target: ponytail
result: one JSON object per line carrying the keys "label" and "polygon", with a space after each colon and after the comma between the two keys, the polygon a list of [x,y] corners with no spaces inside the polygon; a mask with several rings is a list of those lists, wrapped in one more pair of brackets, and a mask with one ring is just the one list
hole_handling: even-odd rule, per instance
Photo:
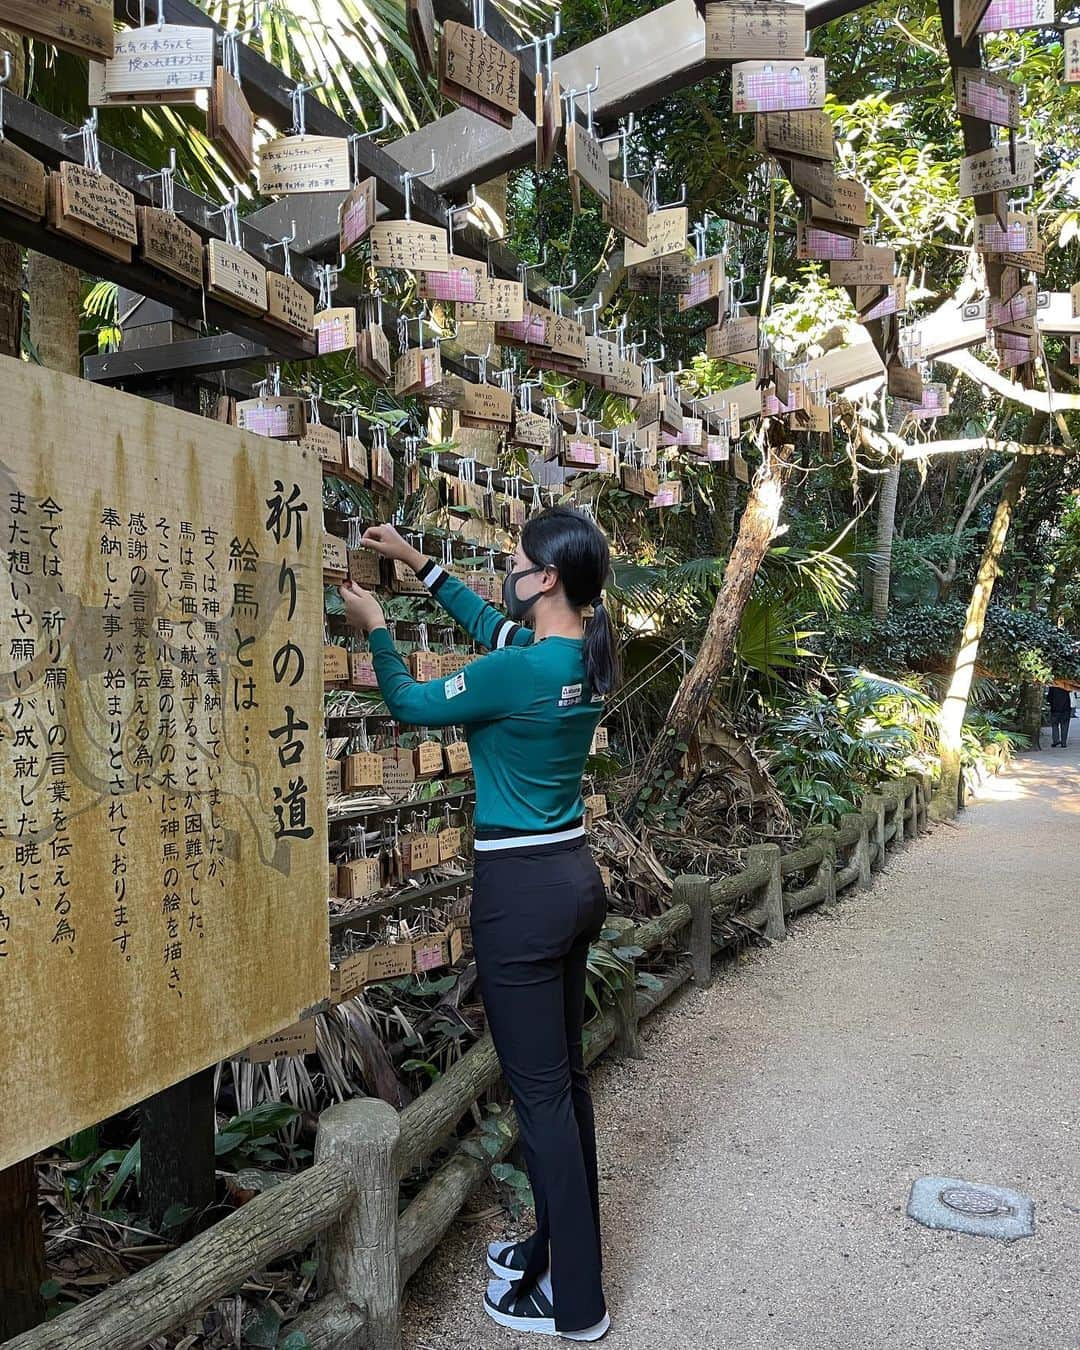
{"label": "ponytail", "polygon": [[584,629],[583,656],[590,684],[594,692],[605,695],[613,691],[621,679],[621,664],[617,649],[614,630],[601,596],[593,602],[593,612]]}

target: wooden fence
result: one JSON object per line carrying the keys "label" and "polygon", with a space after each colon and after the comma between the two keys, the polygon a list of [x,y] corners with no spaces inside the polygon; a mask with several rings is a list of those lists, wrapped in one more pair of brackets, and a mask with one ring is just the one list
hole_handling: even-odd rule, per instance
{"label": "wooden fence", "polygon": [[[401,1213],[398,1180],[429,1159],[475,1103],[500,1077],[491,1037],[485,1036],[433,1085],[400,1113],[378,1098],[358,1098],[333,1106],[320,1116],[313,1166],[260,1195],[155,1263],[55,1319],[8,1341],[2,1350],[136,1350],[238,1288],[251,1274],[317,1238],[321,1297],[287,1330],[304,1332],[312,1350],[397,1350],[400,1344],[400,1297],[403,1286],[440,1241],[474,1190],[517,1138],[513,1112],[504,1114],[510,1128],[500,1155],[477,1157],[459,1145]],[[745,869],[718,882],[686,875],[675,879],[672,904],[661,916],[637,926],[622,916],[609,919],[623,943],[650,953],[673,942],[685,950],[657,988],[638,992],[632,968],[610,1009],[590,1024],[585,1055],[590,1063],[610,1046],[621,1056],[638,1057],[638,1023],[690,978],[706,987],[711,979],[715,926],[733,918],[775,940],[784,938],[789,919],[811,906],[834,906],[843,888],[870,886],[871,872],[928,826],[929,779],[910,777],[888,785],[835,827],[818,827],[791,853],[769,844],[748,848]]]}

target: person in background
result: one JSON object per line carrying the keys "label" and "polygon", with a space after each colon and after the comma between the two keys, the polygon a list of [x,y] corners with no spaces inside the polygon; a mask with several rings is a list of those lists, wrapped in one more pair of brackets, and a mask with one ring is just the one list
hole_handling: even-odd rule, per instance
{"label": "person in background", "polygon": [[1067,746],[1069,726],[1072,714],[1072,700],[1068,690],[1052,684],[1049,689],[1052,741],[1052,748]]}
{"label": "person in background", "polygon": [[366,632],[382,696],[393,718],[413,726],[463,725],[474,765],[476,787],[474,880],[470,916],[480,989],[497,1054],[514,1099],[535,1204],[537,1230],[521,1243],[490,1245],[487,1264],[498,1278],[489,1283],[483,1307],[503,1327],[597,1341],[610,1325],[603,1292],[595,1128],[582,1044],[588,951],[601,929],[608,909],[603,882],[586,840],[581,787],[585,763],[604,702],[619,680],[614,634],[601,597],[610,567],[608,541],[590,516],[564,506],[533,515],[526,523],[503,589],[505,615],[412,547],[389,525],[368,528],[361,542],[384,557],[406,562],[457,622],[490,651],[444,680],[415,682],[393,644],[377,598],[349,582],[340,589],[350,624]]}

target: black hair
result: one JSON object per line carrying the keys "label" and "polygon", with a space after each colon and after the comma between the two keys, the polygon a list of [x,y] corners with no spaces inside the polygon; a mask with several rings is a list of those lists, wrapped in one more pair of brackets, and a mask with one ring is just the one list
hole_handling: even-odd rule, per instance
{"label": "black hair", "polygon": [[569,603],[582,610],[591,605],[594,611],[584,630],[584,659],[590,683],[595,693],[607,694],[617,686],[620,678],[620,666],[613,627],[601,596],[610,571],[610,549],[605,535],[589,515],[571,507],[555,506],[531,516],[524,525],[520,541],[523,552],[534,563],[556,569]]}

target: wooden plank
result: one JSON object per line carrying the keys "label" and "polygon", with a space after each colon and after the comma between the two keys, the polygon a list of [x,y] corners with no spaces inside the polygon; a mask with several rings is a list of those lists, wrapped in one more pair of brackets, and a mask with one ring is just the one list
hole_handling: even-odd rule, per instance
{"label": "wooden plank", "polygon": [[53,44],[64,50],[100,61],[113,56],[115,48],[112,0],[38,0],[4,0],[0,21],[3,26]]}
{"label": "wooden plank", "polygon": [[798,59],[805,55],[805,10],[801,4],[786,3],[781,0],[721,0],[706,6],[705,56],[707,60],[730,61],[777,58]]}
{"label": "wooden plank", "polygon": [[[41,901],[16,913],[5,936],[1,1074],[0,1168],[211,1066],[285,1024],[327,995],[326,816],[320,740],[323,687],[300,667],[301,654],[319,650],[323,624],[318,530],[323,487],[318,463],[304,452],[142,399],[2,357],[0,407],[6,476],[26,506],[12,518],[30,555],[19,601],[40,633],[55,629],[52,651],[19,644],[18,620],[0,618],[0,641],[16,663],[0,686],[8,726],[35,725],[58,748],[48,781],[65,786],[67,810],[58,824],[44,778],[32,785],[14,769],[14,732],[0,748],[0,816],[47,815],[61,869],[10,837],[0,842],[2,874]],[[193,571],[196,594],[218,594],[231,611],[228,639],[204,633],[198,620],[180,623],[186,571]],[[116,558],[136,557],[140,541],[156,560],[144,569],[114,569]],[[297,607],[277,587],[283,564],[297,576]],[[229,549],[239,539],[253,572],[233,571]],[[144,714],[138,694],[151,668],[154,714]],[[177,724],[159,727],[159,701],[166,697]],[[61,577],[65,625],[51,620]],[[234,669],[241,681],[236,709],[228,683]],[[175,777],[175,793],[156,785]],[[110,1053],[119,1036],[126,1053]]]}

